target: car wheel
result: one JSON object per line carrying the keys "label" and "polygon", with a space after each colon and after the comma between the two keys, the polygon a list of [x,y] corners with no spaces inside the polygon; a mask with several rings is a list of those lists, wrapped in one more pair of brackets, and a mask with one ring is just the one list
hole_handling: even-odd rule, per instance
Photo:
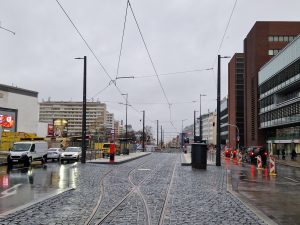
{"label": "car wheel", "polygon": [[24,163],[24,167],[29,167],[30,166],[32,162],[32,158],[30,157],[31,158],[27,158]]}
{"label": "car wheel", "polygon": [[8,168],[12,168],[13,166],[13,161],[9,158],[11,157],[7,157],[7,164]]}

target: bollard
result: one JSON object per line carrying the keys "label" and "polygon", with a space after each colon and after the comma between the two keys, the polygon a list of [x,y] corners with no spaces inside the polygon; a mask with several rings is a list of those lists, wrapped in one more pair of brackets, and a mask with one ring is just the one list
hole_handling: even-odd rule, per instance
{"label": "bollard", "polygon": [[277,174],[276,175],[275,164],[275,160],[273,155],[270,155],[269,157],[270,163],[269,164],[270,170],[269,175],[272,176],[276,176]]}
{"label": "bollard", "polygon": [[259,155],[255,158],[257,158],[257,169],[260,170],[262,169],[262,163],[261,156]]}

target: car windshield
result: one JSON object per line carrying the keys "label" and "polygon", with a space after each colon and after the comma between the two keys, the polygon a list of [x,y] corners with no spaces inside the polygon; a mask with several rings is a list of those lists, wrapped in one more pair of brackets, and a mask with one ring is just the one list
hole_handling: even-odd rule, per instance
{"label": "car windshield", "polygon": [[47,150],[49,151],[47,152],[55,152],[59,150],[55,148],[51,148]]}
{"label": "car windshield", "polygon": [[109,148],[110,146],[110,144],[105,144],[104,143],[103,148]]}
{"label": "car windshield", "polygon": [[15,144],[14,144],[11,151],[29,151],[31,146],[31,144],[29,143],[17,143]]}
{"label": "car windshield", "polygon": [[80,148],[74,147],[70,147],[72,148],[68,148],[64,151],[67,152],[80,152]]}

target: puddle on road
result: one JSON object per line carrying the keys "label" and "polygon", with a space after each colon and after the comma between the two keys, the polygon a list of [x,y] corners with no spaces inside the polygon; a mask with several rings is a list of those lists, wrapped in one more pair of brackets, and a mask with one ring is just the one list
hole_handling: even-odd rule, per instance
{"label": "puddle on road", "polygon": [[16,208],[23,205],[33,201],[36,201],[41,198],[44,198],[48,195],[58,192],[60,192],[69,187],[70,181],[70,172],[69,167],[65,165],[51,164],[47,164],[47,168],[44,168],[40,165],[35,165],[35,164],[28,168],[25,168],[17,166],[14,166],[13,169],[9,170],[5,167],[0,167],[0,214]]}

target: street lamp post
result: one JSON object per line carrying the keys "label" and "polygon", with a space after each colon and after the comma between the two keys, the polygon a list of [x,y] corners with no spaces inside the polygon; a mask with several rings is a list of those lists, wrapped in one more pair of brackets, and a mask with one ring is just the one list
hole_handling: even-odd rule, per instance
{"label": "street lamp post", "polygon": [[199,133],[201,143],[202,141],[202,126],[201,111],[201,99],[202,95],[203,97],[207,95],[204,94],[200,94],[200,109],[199,124]]}
{"label": "street lamp post", "polygon": [[[121,94],[126,96],[126,112],[125,127],[125,148],[127,152],[127,146],[128,132],[127,116],[127,112],[128,108],[127,110],[128,106],[128,93],[124,94]],[[128,152],[129,154],[129,151]]]}
{"label": "street lamp post", "polygon": [[82,58],[74,58],[77,59],[83,59],[84,61],[84,68],[83,85],[83,103],[82,120],[82,152],[81,163],[85,163],[86,161],[86,67],[87,57],[85,56]]}
{"label": "street lamp post", "polygon": [[143,133],[142,138],[143,136],[142,142],[142,147],[144,152],[145,150],[145,110],[143,110]]}
{"label": "street lamp post", "polygon": [[220,118],[220,100],[221,82],[221,58],[229,58],[228,56],[220,57],[222,56],[218,55],[218,68],[217,85],[217,138],[216,155],[216,166],[221,166],[221,142],[220,129],[221,125]]}

